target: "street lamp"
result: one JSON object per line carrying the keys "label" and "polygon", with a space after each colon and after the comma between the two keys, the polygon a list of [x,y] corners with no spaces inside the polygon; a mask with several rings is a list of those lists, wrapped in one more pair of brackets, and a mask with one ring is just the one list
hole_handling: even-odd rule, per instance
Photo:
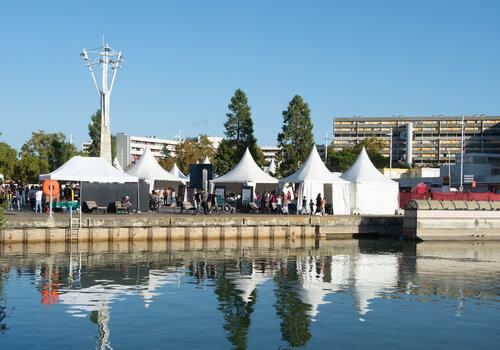
{"label": "street lamp", "polygon": [[[113,49],[107,44],[103,44],[103,47],[91,50],[84,49],[80,55],[83,59],[91,74],[93,82],[99,94],[101,102],[101,119],[100,142],[100,156],[107,160],[110,164],[112,163],[111,154],[111,141],[110,120],[109,109],[111,92],[115,81],[116,74],[124,59],[121,51],[117,51]],[[100,74],[101,81],[99,82],[97,74]]]}
{"label": "street lamp", "polygon": [[390,179],[392,179],[392,161],[393,157],[392,153],[393,143],[393,133],[392,126],[389,134],[386,135],[390,137],[390,152],[389,156],[390,160]]}
{"label": "street lamp", "polygon": [[325,157],[324,161],[325,165],[327,164],[328,150],[328,142],[330,139],[330,135],[329,137],[328,132],[326,132],[325,135],[324,140],[325,138]]}

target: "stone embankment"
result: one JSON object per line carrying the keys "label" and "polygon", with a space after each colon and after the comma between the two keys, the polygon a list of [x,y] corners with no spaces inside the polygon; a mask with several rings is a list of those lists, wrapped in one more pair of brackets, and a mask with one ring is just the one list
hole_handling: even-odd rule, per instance
{"label": "stone embankment", "polygon": [[214,215],[210,216],[196,215],[163,214],[103,215],[84,215],[80,226],[70,228],[68,215],[58,214],[51,218],[27,214],[9,216],[5,225],[0,231],[0,243],[62,242],[73,241],[89,242],[106,241],[163,240],[178,240],[201,239],[209,240],[238,239],[259,239],[305,237],[334,239],[339,238],[351,238],[359,236],[384,237],[399,237],[402,231],[403,216],[313,216],[291,215]]}

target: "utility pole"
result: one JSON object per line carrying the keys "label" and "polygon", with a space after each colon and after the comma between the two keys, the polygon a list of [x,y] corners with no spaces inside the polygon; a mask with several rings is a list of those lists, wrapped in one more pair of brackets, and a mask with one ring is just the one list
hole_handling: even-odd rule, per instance
{"label": "utility pole", "polygon": [[393,153],[393,133],[392,126],[389,134],[387,134],[390,138],[390,152],[389,156],[390,160],[390,179],[392,179],[392,167]]}
{"label": "utility pole", "polygon": [[[121,51],[117,51],[113,49],[107,44],[103,43],[103,47],[91,50],[83,49],[81,55],[90,71],[95,86],[100,96],[101,118],[100,145],[100,156],[112,164],[111,153],[111,143],[110,116],[109,112],[110,96],[118,69],[120,68],[124,58]],[[96,73],[99,74],[100,69],[101,80],[99,85]]]}
{"label": "utility pole", "polygon": [[325,157],[324,161],[325,165],[327,164],[328,154],[328,142],[330,139],[330,135],[329,137],[328,132],[326,132],[325,135]]}
{"label": "utility pole", "polygon": [[463,172],[464,152],[464,127],[465,123],[464,121],[464,117],[462,114],[462,118],[460,123],[461,125],[461,153],[460,172],[460,184],[459,191],[462,192],[463,192]]}

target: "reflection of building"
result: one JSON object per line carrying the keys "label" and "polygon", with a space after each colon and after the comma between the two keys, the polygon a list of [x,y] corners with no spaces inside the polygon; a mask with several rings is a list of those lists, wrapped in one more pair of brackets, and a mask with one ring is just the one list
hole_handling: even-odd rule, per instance
{"label": "reflection of building", "polygon": [[[369,137],[375,137],[389,141],[391,130],[393,134],[393,161],[401,161],[412,164],[422,164],[447,163],[449,153],[453,162],[456,154],[460,153],[461,145],[461,117],[434,116],[430,117],[367,117],[356,116],[349,118],[335,118],[333,122],[334,135],[333,142],[333,150],[339,150],[350,147]],[[500,116],[465,116],[464,136],[465,140],[465,153],[481,153],[496,154],[500,153]],[[390,146],[388,141],[382,153],[388,157]]]}

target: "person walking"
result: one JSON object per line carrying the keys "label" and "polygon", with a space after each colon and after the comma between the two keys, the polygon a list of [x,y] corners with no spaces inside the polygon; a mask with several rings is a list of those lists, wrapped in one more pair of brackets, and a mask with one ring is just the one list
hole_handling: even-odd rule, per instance
{"label": "person walking", "polygon": [[200,190],[195,190],[194,198],[195,204],[195,215],[197,215],[201,208],[201,195]]}
{"label": "person walking", "polygon": [[203,210],[203,212],[206,216],[207,215],[209,214],[208,207],[208,196],[207,191],[203,189],[201,193],[201,198]]}
{"label": "person walking", "polygon": [[310,199],[309,206],[309,211],[310,215],[314,215],[314,203],[312,199]]}
{"label": "person walking", "polygon": [[23,198],[24,196],[23,191],[23,187],[21,186],[18,188],[17,189],[16,194],[17,210],[20,211],[23,204]]}
{"label": "person walking", "polygon": [[322,198],[320,193],[318,193],[316,200],[316,214],[322,213],[321,212]]}
{"label": "person walking", "polygon": [[42,213],[43,211],[42,203],[43,195],[43,191],[38,187],[36,187],[35,198],[35,213]]}

